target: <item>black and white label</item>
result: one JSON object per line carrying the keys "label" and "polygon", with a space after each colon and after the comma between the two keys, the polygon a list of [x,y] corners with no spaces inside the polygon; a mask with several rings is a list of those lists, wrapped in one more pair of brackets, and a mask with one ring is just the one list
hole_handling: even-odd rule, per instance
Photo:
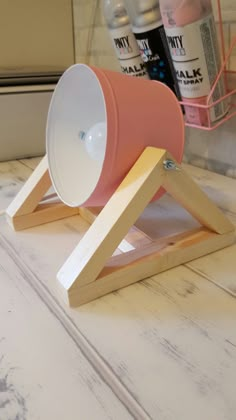
{"label": "black and white label", "polygon": [[[220,55],[217,42],[217,36],[215,26],[214,18],[212,14],[194,23],[181,27],[165,28],[168,43],[170,50],[173,63],[175,68],[180,91],[183,98],[191,99],[208,96],[220,69]],[[227,102],[224,101],[214,106],[211,110],[211,120],[216,120],[227,112]],[[212,95],[211,102],[220,99],[225,93],[223,78],[221,78],[218,83]]]}
{"label": "black and white label", "polygon": [[[183,27],[165,28],[168,42],[178,81],[182,96],[186,98],[194,98],[207,96],[211,90],[212,82],[216,77],[219,70],[219,58],[216,56],[220,54],[215,49],[215,41],[213,38],[211,28],[214,23],[214,19],[213,15],[209,15],[208,17]],[[208,51],[214,59],[209,63],[206,56],[206,46]],[[205,39],[205,28],[209,34],[207,41],[207,45],[204,45]]]}
{"label": "black and white label", "polygon": [[130,24],[120,28],[114,29],[110,29],[110,33],[116,54],[120,62],[121,68],[124,74],[136,76],[145,78],[149,79],[149,78],[145,65],[140,54],[138,45],[134,35],[131,30]]}
{"label": "black and white label", "polygon": [[167,85],[176,95],[180,100],[180,94],[174,68],[167,43],[166,37],[163,24],[151,30],[140,32],[134,32],[139,48],[140,53],[142,58],[145,63],[150,79],[159,81]]}

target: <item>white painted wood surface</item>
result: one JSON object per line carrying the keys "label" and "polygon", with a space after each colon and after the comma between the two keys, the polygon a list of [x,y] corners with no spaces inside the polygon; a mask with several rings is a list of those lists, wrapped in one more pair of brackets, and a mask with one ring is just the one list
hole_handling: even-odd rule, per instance
{"label": "white painted wood surface", "polygon": [[[236,406],[235,394],[236,378],[236,253],[236,245],[174,269],[73,310],[66,307],[60,299],[55,275],[61,264],[87,228],[87,224],[78,216],[17,233],[13,232],[1,215],[0,220],[1,253],[0,262],[4,275],[1,279],[0,309],[6,308],[0,322],[0,335],[7,338],[1,342],[1,348],[9,356],[1,361],[0,378],[4,378],[5,372],[16,366],[11,372],[16,392],[23,396],[28,407],[23,419],[34,419],[74,418],[83,419],[129,418],[128,407],[131,418],[162,420],[235,420]],[[196,222],[166,195],[158,203],[150,206],[137,224],[153,237],[163,236],[169,228],[170,233],[197,226]],[[236,224],[236,181],[185,165],[186,169],[199,183],[214,201],[225,211],[232,221]],[[0,208],[6,207],[29,174],[31,163],[27,161],[0,164]],[[96,394],[93,383],[90,388],[75,379],[75,371],[87,381],[91,374],[100,375],[99,390],[104,412],[96,412]],[[63,398],[68,409],[66,417],[58,417],[49,410],[60,410]],[[79,417],[73,395],[83,396],[78,402],[78,409],[84,414]],[[6,316],[8,302],[15,317],[12,321]],[[43,384],[43,397],[37,390],[38,381]],[[0,420],[10,420],[2,415],[0,402]],[[28,306],[23,302],[26,294]],[[40,382],[36,370],[40,371]],[[154,219],[158,212],[159,219]]]}
{"label": "white painted wood surface", "polygon": [[46,306],[28,283],[27,273],[23,272],[14,258],[5,251],[4,246],[0,237],[0,420],[51,419],[63,420],[68,419],[121,419],[133,419],[127,410],[100,376],[86,359],[68,331],[63,326],[60,319]]}

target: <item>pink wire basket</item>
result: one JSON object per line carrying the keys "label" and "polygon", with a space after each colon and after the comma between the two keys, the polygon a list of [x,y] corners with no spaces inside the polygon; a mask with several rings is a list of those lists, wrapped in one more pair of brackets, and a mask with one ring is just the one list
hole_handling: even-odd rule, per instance
{"label": "pink wire basket", "polygon": [[[236,99],[234,95],[236,94],[236,89],[229,88],[230,82],[234,75],[236,76],[236,71],[227,69],[227,65],[231,56],[233,50],[236,46],[236,37],[234,37],[231,43],[229,50],[226,52],[224,37],[223,26],[222,14],[221,9],[221,1],[217,0],[218,11],[219,17],[219,23],[220,41],[222,53],[222,65],[209,94],[206,101],[206,105],[203,105],[191,103],[191,106],[200,110],[204,110],[207,116],[207,124],[203,126],[189,123],[185,121],[185,125],[191,127],[201,129],[207,131],[211,131],[217,128],[235,116],[236,116]],[[218,121],[214,122],[211,121],[211,110],[218,104],[227,100],[229,109],[226,115]],[[226,92],[226,94],[216,101],[211,101],[218,83],[222,76],[224,77]],[[184,101],[180,101],[180,104],[189,108],[190,104]]]}

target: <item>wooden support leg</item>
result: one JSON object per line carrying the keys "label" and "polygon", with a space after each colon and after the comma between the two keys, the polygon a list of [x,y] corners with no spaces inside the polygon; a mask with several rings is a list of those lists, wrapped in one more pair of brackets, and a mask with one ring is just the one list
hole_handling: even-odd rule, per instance
{"label": "wooden support leg", "polygon": [[49,174],[47,156],[45,156],[31,175],[15,198],[9,206],[6,211],[7,220],[15,230],[20,230],[42,224],[46,223],[76,214],[79,212],[78,208],[71,208],[60,202],[58,203],[47,203],[39,204],[42,199],[52,185]]}
{"label": "wooden support leg", "polygon": [[[165,160],[171,158],[166,151],[148,147],[143,153],[96,219],[90,214],[92,225],[58,273],[58,278],[64,297],[71,306],[77,306],[110,292],[175,266],[186,262],[229,245],[234,241],[234,227],[182,169],[173,172],[165,169],[164,164]],[[171,193],[192,215],[202,222],[205,227],[180,235],[145,244],[141,249],[131,251],[119,256],[109,258],[156,192],[162,186]],[[210,215],[206,213],[208,208],[210,211]]]}
{"label": "wooden support leg", "polygon": [[[122,182],[117,190],[96,217],[96,211],[92,210],[67,207],[62,203],[40,202],[52,184],[48,171],[47,156],[43,159],[6,211],[8,219],[16,230],[22,229],[70,216],[79,213],[92,224],[82,239],[58,273],[59,284],[64,297],[71,306],[76,306],[115,290],[178,265],[215,251],[229,245],[235,241],[234,227],[230,222],[165,150],[148,147],[142,154]],[[155,241],[137,231],[133,225],[161,186],[165,188],[171,195],[201,223],[203,227],[193,231]],[[128,251],[124,255],[111,256],[119,245],[121,252]],[[173,170],[169,170],[166,161],[171,161]]]}
{"label": "wooden support leg", "polygon": [[[231,223],[218,208],[198,186],[192,179],[183,169],[182,167],[179,167],[180,170],[172,170],[166,171],[166,176],[163,182],[163,186],[168,193],[178,202],[197,220],[204,226],[205,226],[217,233],[226,233],[234,230],[234,226]],[[168,159],[174,160],[169,154]],[[175,163],[178,168],[178,164],[175,161]]]}
{"label": "wooden support leg", "polygon": [[235,240],[235,234],[232,232],[220,235],[203,227],[169,237],[163,238],[141,248],[126,253],[111,257],[108,261],[96,280],[92,283],[70,291],[66,295],[64,292],[64,300],[72,307],[77,307],[114,291],[150,277],[167,270],[228,246],[232,244]]}
{"label": "wooden support leg", "polygon": [[115,250],[130,228],[135,222],[161,185],[163,181],[164,172],[163,169],[163,161],[166,156],[166,151],[159,149],[153,149],[147,148],[140,157],[96,219],[58,273],[58,280],[66,291],[71,293],[73,289],[77,289],[80,286],[93,282],[96,278],[104,266],[106,261]]}

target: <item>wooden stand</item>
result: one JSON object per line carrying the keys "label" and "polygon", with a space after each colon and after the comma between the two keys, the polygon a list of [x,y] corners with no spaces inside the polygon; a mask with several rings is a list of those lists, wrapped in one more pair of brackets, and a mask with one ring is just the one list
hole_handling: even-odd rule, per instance
{"label": "wooden stand", "polygon": [[[74,307],[85,303],[118,289],[194,259],[228,246],[234,242],[234,227],[230,222],[165,150],[147,147],[103,209],[70,208],[61,203],[39,203],[51,185],[48,169],[47,157],[44,158],[6,211],[8,219],[16,231],[67,217],[78,213],[92,224],[82,239],[57,274],[58,281],[64,298],[70,306]],[[136,221],[152,198],[161,186],[168,192],[194,217],[201,223],[203,227],[180,234],[154,241],[142,232],[133,226]],[[120,244],[129,251],[119,255],[111,256]]]}

